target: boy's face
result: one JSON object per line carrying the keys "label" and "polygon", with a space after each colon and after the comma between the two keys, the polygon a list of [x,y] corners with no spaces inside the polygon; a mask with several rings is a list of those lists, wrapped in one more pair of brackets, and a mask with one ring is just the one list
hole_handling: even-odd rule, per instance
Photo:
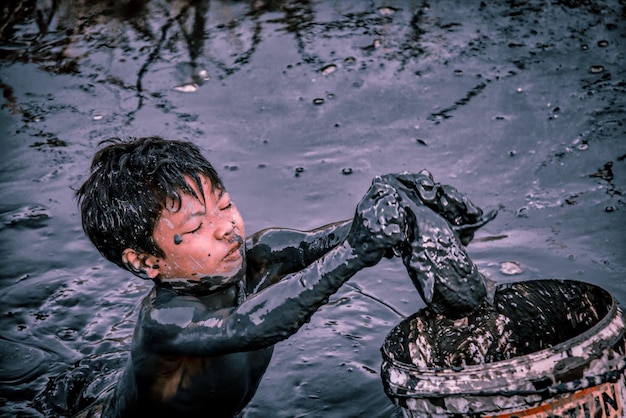
{"label": "boy's face", "polygon": [[165,252],[165,257],[156,261],[158,265],[158,279],[171,278],[197,280],[210,276],[219,285],[224,283],[241,271],[244,265],[245,250],[244,246],[245,236],[243,219],[230,198],[229,194],[223,190],[212,191],[210,181],[201,176],[205,200],[192,179],[187,180],[199,198],[181,193],[181,206],[177,211],[170,201],[159,218],[153,235],[156,243]]}

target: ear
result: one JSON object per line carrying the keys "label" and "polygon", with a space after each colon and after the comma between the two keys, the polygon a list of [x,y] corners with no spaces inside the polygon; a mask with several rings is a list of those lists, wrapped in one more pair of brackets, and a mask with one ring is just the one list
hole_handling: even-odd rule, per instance
{"label": "ear", "polygon": [[122,257],[122,261],[133,274],[145,279],[150,279],[154,280],[159,274],[159,268],[156,257],[143,253],[139,253],[132,249],[128,248],[124,250]]}

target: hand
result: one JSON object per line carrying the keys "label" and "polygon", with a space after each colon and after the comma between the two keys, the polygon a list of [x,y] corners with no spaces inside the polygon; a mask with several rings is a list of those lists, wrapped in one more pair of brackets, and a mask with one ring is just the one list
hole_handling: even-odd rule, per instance
{"label": "hand", "polygon": [[383,182],[379,176],[373,182],[369,190],[358,204],[351,229],[346,239],[367,267],[378,263],[385,253],[400,245],[404,244],[406,240],[406,213],[399,203],[398,195],[393,187]]}
{"label": "hand", "polygon": [[404,187],[413,191],[419,200],[426,206],[444,218],[459,235],[463,245],[467,245],[473,237],[475,231],[493,219],[497,214],[496,209],[484,215],[482,209],[475,205],[455,188],[449,185],[442,185],[434,181],[431,173],[424,169],[419,174],[404,173],[383,175],[384,181],[398,189]]}

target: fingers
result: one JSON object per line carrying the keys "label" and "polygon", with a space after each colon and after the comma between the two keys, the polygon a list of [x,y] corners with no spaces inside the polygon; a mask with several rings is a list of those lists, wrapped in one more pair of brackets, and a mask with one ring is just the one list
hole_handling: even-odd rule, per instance
{"label": "fingers", "polygon": [[404,228],[406,215],[404,209],[400,206],[398,194],[392,186],[384,183],[373,183],[360,207],[361,216],[363,217],[365,225],[374,233],[380,233],[394,241],[403,237]]}
{"label": "fingers", "polygon": [[432,174],[425,169],[416,174],[409,173],[389,174],[379,178],[397,188],[405,187],[415,193],[420,202],[445,218],[448,222],[454,226],[459,226],[467,224],[474,224],[479,222],[483,213],[481,209],[474,204],[454,187],[450,185],[443,185],[434,181]]}

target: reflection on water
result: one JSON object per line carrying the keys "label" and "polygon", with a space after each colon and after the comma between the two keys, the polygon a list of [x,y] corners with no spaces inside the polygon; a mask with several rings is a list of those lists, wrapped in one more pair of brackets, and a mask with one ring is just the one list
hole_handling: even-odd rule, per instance
{"label": "reflection on water", "polygon": [[[277,31],[291,33],[300,62],[328,75],[338,64],[331,63],[339,51],[329,49],[324,57],[309,49],[314,39],[335,37],[364,39],[356,49],[364,56],[374,50],[385,47],[384,59],[402,67],[407,61],[421,55],[419,22],[425,6],[417,2],[408,2],[407,9],[412,13],[409,26],[390,28],[396,8],[385,6],[342,4],[338,2],[332,5],[333,19],[325,22],[326,16],[316,17],[315,1],[153,1],[141,0],[117,1],[110,0],[82,2],[58,1],[42,4],[31,1],[19,1],[9,6],[4,20],[4,46],[0,47],[5,59],[37,63],[45,70],[55,74],[79,75],[108,86],[134,92],[137,100],[135,108],[128,113],[128,118],[141,109],[147,98],[159,98],[161,94],[145,81],[147,75],[166,62],[176,61],[178,85],[172,87],[177,91],[190,94],[210,79],[225,79],[248,65],[265,37]],[[122,62],[133,61],[134,73],[103,78],[95,74],[85,74],[82,64],[91,60],[99,60],[103,50],[118,51],[108,58]],[[352,65],[355,60],[350,54],[343,59],[343,65]],[[10,96],[10,85],[4,85],[6,93]]]}
{"label": "reflection on water", "polygon": [[[108,137],[161,133],[198,142],[222,174],[252,232],[267,226],[309,228],[347,217],[375,174],[429,168],[436,177],[465,191],[472,200],[485,208],[500,207],[500,214],[467,249],[481,270],[497,282],[552,277],[584,279],[605,287],[621,301],[626,301],[624,221],[626,176],[626,71],[623,64],[626,7],[619,0],[459,2],[455,0],[319,1],[188,1],[144,0],[124,1],[14,0],[0,3],[0,120],[1,140],[0,269],[0,416],[38,416],[31,399],[48,385],[65,387],[89,368],[98,378],[91,393],[105,387],[128,347],[139,300],[149,287],[103,261],[83,236],[71,191],[84,176],[97,142]],[[423,306],[402,265],[386,262],[352,280],[293,337],[277,346],[274,359],[245,416],[390,417],[397,413],[384,394],[380,380],[380,344],[394,325]],[[64,410],[73,397],[46,400]]]}

